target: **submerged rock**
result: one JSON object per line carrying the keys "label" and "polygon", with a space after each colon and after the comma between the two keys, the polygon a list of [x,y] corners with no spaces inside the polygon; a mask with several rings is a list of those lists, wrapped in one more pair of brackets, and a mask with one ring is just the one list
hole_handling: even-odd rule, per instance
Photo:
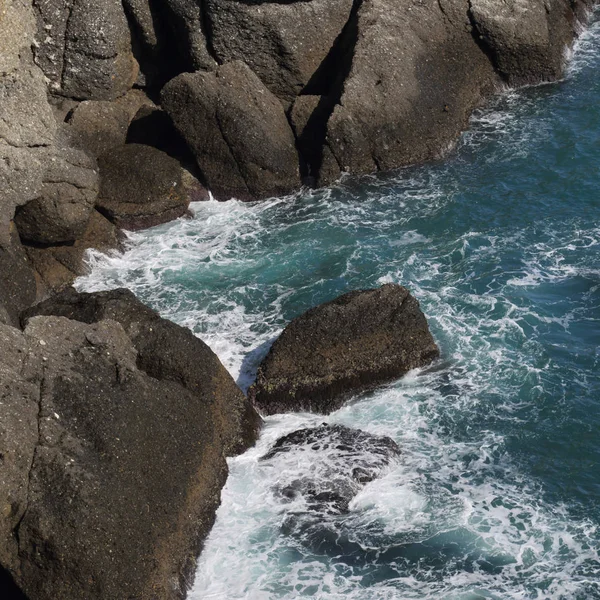
{"label": "submerged rock", "polygon": [[285,503],[301,501],[302,510],[319,514],[340,514],[348,511],[349,503],[362,487],[377,478],[385,467],[400,454],[400,448],[392,439],[339,425],[324,424],[318,427],[299,430],[280,438],[261,460],[279,469],[283,475],[274,492]]}
{"label": "submerged rock", "polygon": [[439,356],[439,350],[432,337],[423,314],[416,299],[403,286],[388,284],[376,289],[352,292],[310,310],[291,322],[276,341],[259,367],[255,384],[249,389],[249,397],[264,414],[292,411],[308,411],[327,413],[339,408],[346,396],[398,378],[412,369],[424,366]]}

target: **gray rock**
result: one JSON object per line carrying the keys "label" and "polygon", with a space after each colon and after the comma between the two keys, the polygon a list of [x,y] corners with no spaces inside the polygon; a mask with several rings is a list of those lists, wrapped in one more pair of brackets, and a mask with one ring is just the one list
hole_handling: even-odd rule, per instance
{"label": "gray rock", "polygon": [[298,187],[300,182],[298,156],[292,131],[279,101],[244,63],[237,61],[221,66],[216,73],[182,74],[167,84],[162,93],[162,104],[187,142],[197,161],[198,166],[211,192],[219,199],[237,198],[245,201],[288,193]]}
{"label": "gray rock", "polygon": [[2,314],[0,321],[13,325],[18,325],[20,312],[32,305],[36,301],[37,291],[37,286],[35,274],[31,267],[25,250],[21,244],[16,230],[13,225],[10,229],[9,237],[7,242],[0,242],[0,305]]}
{"label": "gray rock", "polygon": [[166,82],[182,72],[198,70],[216,70],[217,64],[208,47],[205,34],[204,3],[197,0],[122,0],[129,20],[132,31],[135,53],[141,68],[143,85],[160,88]]}
{"label": "gray rock", "polygon": [[215,55],[221,63],[240,59],[250,66],[272,93],[288,104],[306,87],[318,88],[320,84],[317,72],[333,49],[335,40],[340,36],[350,16],[354,0],[320,0],[281,2],[241,2],[237,0],[206,0],[206,10],[210,25],[210,39]]}
{"label": "gray rock", "polygon": [[76,278],[89,272],[86,260],[87,251],[92,249],[107,253],[122,250],[124,235],[117,227],[97,211],[93,209],[86,230],[74,243],[47,247],[27,247],[26,251],[31,265],[38,276],[38,297],[46,297],[63,290],[74,282]]}
{"label": "gray rock", "polygon": [[14,71],[19,67],[20,59],[23,50],[29,49],[33,38],[36,26],[30,4],[27,0],[0,0],[0,38],[2,45],[0,55],[0,78]]}
{"label": "gray rock", "polygon": [[39,381],[41,373],[33,369],[28,380],[23,377],[28,351],[28,344],[24,335],[17,328],[0,324],[0,512],[0,566],[14,573],[18,573],[20,562],[18,555],[18,541],[13,534],[27,509],[29,478],[35,448],[38,442],[38,425],[37,418],[39,409],[40,391]]}
{"label": "gray rock", "polygon": [[325,142],[327,121],[333,109],[334,98],[325,96],[301,95],[296,98],[289,114],[289,119],[296,137],[298,150],[301,158],[301,168],[306,184],[313,186],[317,184],[321,186],[332,184],[340,175],[341,169],[329,147]]}
{"label": "gray rock", "polygon": [[55,244],[74,241],[85,231],[98,194],[98,174],[95,162],[85,152],[66,146],[58,146],[46,158],[45,164],[46,168],[39,196],[18,209],[14,220],[22,240],[39,244]]}
{"label": "gray rock", "polygon": [[328,122],[326,141],[343,170],[353,173],[366,173],[393,168],[434,158],[456,139],[460,131],[465,128],[472,110],[493,90],[497,80],[489,60],[474,42],[468,17],[466,0],[428,0],[406,3],[373,0],[362,4],[357,14],[351,66],[340,99]]}
{"label": "gray rock", "polygon": [[380,288],[349,293],[312,309],[295,319],[285,328],[259,367],[255,384],[249,389],[249,397],[260,411],[267,414],[295,411],[310,411],[326,414],[337,409],[349,395],[398,378],[412,369],[425,366],[439,356],[439,351],[429,331],[427,323],[417,301],[407,289],[398,285],[386,284]]}
{"label": "gray rock", "polygon": [[134,230],[150,227],[178,218],[187,212],[190,200],[186,194],[182,181],[182,169],[179,162],[157,149],[139,144],[126,144],[107,153],[99,159],[101,182],[97,206],[100,211],[116,225],[125,229]]}
{"label": "gray rock", "polygon": [[132,54],[130,33],[121,2],[117,0],[34,0],[38,21],[38,42],[35,52],[36,61],[50,80],[50,90],[54,93],[78,99],[112,100],[124,94],[133,86],[138,74],[138,66]]}
{"label": "gray rock", "polygon": [[97,158],[112,149],[125,144],[129,124],[131,119],[129,113],[126,108],[115,102],[103,101],[83,101],[70,114],[67,121],[69,125],[69,135],[73,144],[83,149],[91,156]]}
{"label": "gray rock", "polygon": [[2,195],[0,206],[0,243],[9,244],[8,228],[16,207],[36,198],[42,188],[47,154],[53,147],[57,126],[46,96],[46,89],[43,74],[33,63],[26,51],[21,58],[18,69],[0,78],[0,188]]}
{"label": "gray rock", "polygon": [[68,290],[36,306],[24,314],[25,320],[35,315],[57,315],[87,323],[93,323],[106,319],[117,321],[122,325],[132,341],[138,353],[138,367],[154,377],[178,382],[201,396],[214,413],[225,453],[229,455],[237,454],[253,444],[260,428],[261,420],[210,348],[187,329],[160,318],[158,314],[138,301],[129,290],[118,290],[88,294]]}
{"label": "gray rock", "polygon": [[572,3],[565,0],[510,0],[506,3],[495,0],[470,0],[470,14],[480,41],[489,52],[499,73],[512,85],[520,85],[545,81],[552,81],[560,77],[564,69],[565,48],[571,44],[574,35]]}

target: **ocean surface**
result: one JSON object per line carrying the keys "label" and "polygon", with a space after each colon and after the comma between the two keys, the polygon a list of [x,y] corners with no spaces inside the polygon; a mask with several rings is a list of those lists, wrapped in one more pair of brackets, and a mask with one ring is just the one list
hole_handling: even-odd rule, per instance
{"label": "ocean surface", "polygon": [[[210,345],[244,390],[252,382],[256,367],[283,326],[306,309],[351,290],[395,282],[408,286],[419,300],[443,355],[435,365],[369,394],[358,396],[330,417],[300,414],[269,417],[257,447],[230,461],[230,474],[216,522],[199,563],[190,599],[425,599],[448,600],[511,599],[599,599],[600,591],[600,25],[597,21],[577,43],[564,82],[502,93],[472,118],[470,129],[444,160],[382,176],[346,179],[334,187],[260,203],[199,203],[193,206],[195,217],[131,235],[127,253],[110,257],[93,254],[91,275],[78,281],[78,288],[89,291],[126,286],[169,319],[188,326]],[[326,454],[307,461],[300,453],[287,455],[284,470],[258,460],[280,436],[299,428],[324,422],[338,423],[394,438],[403,454],[355,497],[346,516],[325,516],[306,534],[283,526],[290,514],[303,514],[296,502],[283,504],[274,491],[281,478],[307,475],[328,463]]]}

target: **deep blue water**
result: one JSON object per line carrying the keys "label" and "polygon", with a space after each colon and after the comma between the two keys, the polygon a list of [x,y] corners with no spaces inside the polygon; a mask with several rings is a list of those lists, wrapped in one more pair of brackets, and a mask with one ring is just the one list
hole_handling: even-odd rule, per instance
{"label": "deep blue water", "polygon": [[[419,300],[444,356],[434,367],[355,400],[326,419],[304,414],[270,417],[258,446],[230,463],[231,473],[214,529],[201,558],[192,598],[314,598],[565,599],[600,598],[600,159],[600,24],[594,25],[579,42],[564,82],[504,93],[478,112],[456,148],[442,161],[383,176],[349,179],[330,189],[254,204],[208,202],[194,205],[195,217],[131,236],[131,247],[124,256],[92,257],[93,273],[78,284],[88,290],[127,286],[164,315],[189,327],[209,343],[245,389],[272,340],[293,316],[347,291],[398,281],[410,288]],[[400,460],[356,497],[346,518],[322,519],[319,541],[287,532],[280,526],[294,506],[281,504],[271,490],[281,476],[256,461],[281,434],[325,420],[392,436],[404,450]],[[300,475],[314,467],[292,453],[283,470]]]}

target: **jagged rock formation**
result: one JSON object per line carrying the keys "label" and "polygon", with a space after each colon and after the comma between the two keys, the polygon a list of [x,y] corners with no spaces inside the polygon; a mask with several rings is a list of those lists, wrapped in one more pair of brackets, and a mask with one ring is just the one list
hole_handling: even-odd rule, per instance
{"label": "jagged rock formation", "polygon": [[[0,243],[8,248],[10,223],[14,219],[20,235],[36,258],[40,298],[51,285],[67,285],[79,269],[61,268],[55,259],[62,245],[88,246],[84,239],[95,210],[102,177],[94,161],[129,142],[157,146],[182,164],[187,197],[206,198],[205,183],[218,199],[233,197],[250,200],[289,193],[302,184],[326,185],[345,172],[362,173],[385,170],[438,156],[454,142],[474,107],[502,83],[517,84],[556,79],[562,72],[565,49],[593,0],[313,0],[299,1],[201,0],[2,0],[0,7],[0,188],[3,192],[0,214]],[[128,223],[104,210],[120,227]],[[160,222],[152,217],[135,226]],[[164,218],[181,214],[162,210]],[[157,107],[147,96],[164,103]]]}
{"label": "jagged rock formation", "polygon": [[[243,61],[284,106],[290,124],[277,127],[295,135],[301,174],[305,183],[323,185],[335,180],[342,172],[363,173],[386,170],[439,156],[455,141],[474,108],[503,83],[518,84],[557,79],[562,72],[565,48],[573,41],[576,22],[589,2],[562,0],[404,0],[396,3],[389,0],[258,2],[235,0],[205,0],[195,17],[205,39],[207,51],[220,66],[215,76],[212,63],[194,76],[198,86],[213,87],[221,72],[237,61]],[[206,102],[173,102],[174,87],[182,87],[181,77],[168,85],[162,103],[197,156],[206,152],[197,162],[207,182],[219,198],[237,193],[243,199],[261,198],[273,193],[268,181],[271,169],[264,169],[265,185],[229,186],[215,179],[211,158],[220,154],[227,158],[219,163],[232,171],[243,170],[244,157],[251,156],[244,137],[225,136],[227,149],[211,146],[206,134],[207,124],[226,119],[254,122],[234,101],[215,112],[214,92]],[[277,153],[280,136],[273,140],[266,136],[262,144],[263,151]]]}
{"label": "jagged rock formation", "polygon": [[349,18],[353,7],[353,0],[318,0],[287,2],[241,2],[237,0],[206,0],[206,11],[210,25],[210,43],[216,59],[222,64],[237,60],[244,61],[273,93],[285,103],[290,103],[299,95],[307,90],[320,88],[320,74],[316,72],[334,49],[336,42]]}
{"label": "jagged rock formation", "polygon": [[406,288],[393,284],[386,284],[380,288],[349,293],[312,309],[293,320],[280,335],[259,367],[255,384],[249,390],[248,396],[264,414],[294,411],[311,411],[325,414],[337,409],[348,395],[400,377],[412,369],[426,365],[439,356],[439,351],[429,331],[426,320],[417,301]]}
{"label": "jagged rock formation", "polygon": [[137,301],[132,294],[124,290],[101,294],[66,293],[27,312],[24,331],[0,324],[0,453],[2,457],[0,501],[4,517],[0,526],[0,564],[31,599],[133,598],[183,598],[204,537],[211,527],[227,472],[225,456],[241,452],[255,441],[261,421],[212,351],[189,331],[163,319]]}

